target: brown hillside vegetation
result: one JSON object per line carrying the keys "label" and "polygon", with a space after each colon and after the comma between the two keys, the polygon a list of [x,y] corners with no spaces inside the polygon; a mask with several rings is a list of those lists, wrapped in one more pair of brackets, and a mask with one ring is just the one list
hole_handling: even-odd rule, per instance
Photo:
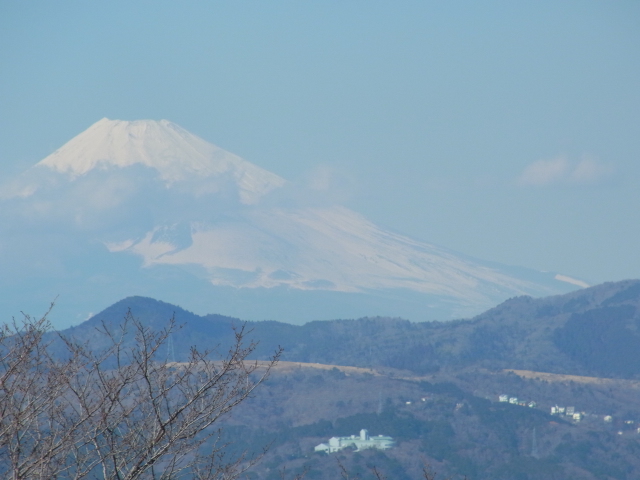
{"label": "brown hillside vegetation", "polygon": [[530,379],[539,380],[547,382],[563,382],[561,383],[571,382],[594,385],[609,386],[614,387],[619,386],[625,388],[640,388],[640,382],[631,380],[618,379],[573,375],[567,375],[544,372],[540,372],[524,370],[505,369],[504,372],[511,372],[523,378]]}

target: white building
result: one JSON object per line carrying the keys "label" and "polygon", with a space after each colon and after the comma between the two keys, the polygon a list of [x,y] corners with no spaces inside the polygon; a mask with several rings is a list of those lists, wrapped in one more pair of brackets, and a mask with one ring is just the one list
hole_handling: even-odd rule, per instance
{"label": "white building", "polygon": [[499,395],[499,402],[508,402],[509,400],[509,399],[508,395],[502,394],[504,395]]}
{"label": "white building", "polygon": [[357,451],[373,448],[384,450],[394,447],[397,443],[389,436],[380,435],[371,437],[366,429],[362,429],[359,436],[353,435],[345,437],[333,437],[326,443],[322,443],[314,447],[314,451],[319,452],[333,453],[349,447],[353,448]]}

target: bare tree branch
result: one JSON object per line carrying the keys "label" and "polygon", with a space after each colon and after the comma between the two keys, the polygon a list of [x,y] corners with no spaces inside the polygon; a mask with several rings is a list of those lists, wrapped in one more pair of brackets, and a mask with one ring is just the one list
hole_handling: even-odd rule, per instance
{"label": "bare tree branch", "polygon": [[[244,325],[235,330],[235,343],[222,358],[213,358],[211,352],[192,348],[186,362],[170,362],[159,354],[177,327],[173,318],[162,331],[152,331],[128,312],[122,324],[114,329],[103,323],[98,331],[107,346],[97,351],[69,337],[47,335],[51,327],[45,316],[38,320],[25,315],[22,321],[3,326],[0,332],[0,475],[13,480],[50,479],[83,479],[98,476],[105,480],[164,479],[194,478],[198,480],[235,479],[256,461],[243,455],[234,459],[227,458],[215,424],[254,392],[255,388],[266,379],[281,354],[278,350],[270,361],[261,363],[247,361],[257,345],[246,341],[247,332]],[[57,348],[56,354],[51,347],[55,339]],[[128,341],[133,333],[134,341]]]}

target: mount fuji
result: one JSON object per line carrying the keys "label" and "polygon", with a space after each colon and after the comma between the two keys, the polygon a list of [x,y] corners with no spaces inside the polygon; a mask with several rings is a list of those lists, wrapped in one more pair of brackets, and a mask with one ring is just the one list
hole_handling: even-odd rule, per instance
{"label": "mount fuji", "polygon": [[401,316],[414,320],[459,318],[476,314],[508,298],[520,295],[540,296],[564,292],[587,285],[568,276],[501,265],[472,258],[383,229],[345,207],[327,202],[305,202],[289,194],[292,183],[208,142],[165,120],[119,121],[104,118],[0,189],[2,231],[0,266],[13,274],[4,280],[1,302],[6,308],[23,310],[29,306],[58,297],[60,323],[74,323],[87,317],[90,311],[130,295],[154,296],[198,310],[255,319],[271,318],[297,323],[315,319],[377,315]]}

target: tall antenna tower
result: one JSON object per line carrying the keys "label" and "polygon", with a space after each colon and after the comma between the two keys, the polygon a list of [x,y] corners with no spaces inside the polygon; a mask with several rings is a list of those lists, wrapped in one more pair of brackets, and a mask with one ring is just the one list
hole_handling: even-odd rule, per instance
{"label": "tall antenna tower", "polygon": [[174,346],[173,339],[173,335],[169,334],[167,342],[167,360],[171,362],[176,363]]}

